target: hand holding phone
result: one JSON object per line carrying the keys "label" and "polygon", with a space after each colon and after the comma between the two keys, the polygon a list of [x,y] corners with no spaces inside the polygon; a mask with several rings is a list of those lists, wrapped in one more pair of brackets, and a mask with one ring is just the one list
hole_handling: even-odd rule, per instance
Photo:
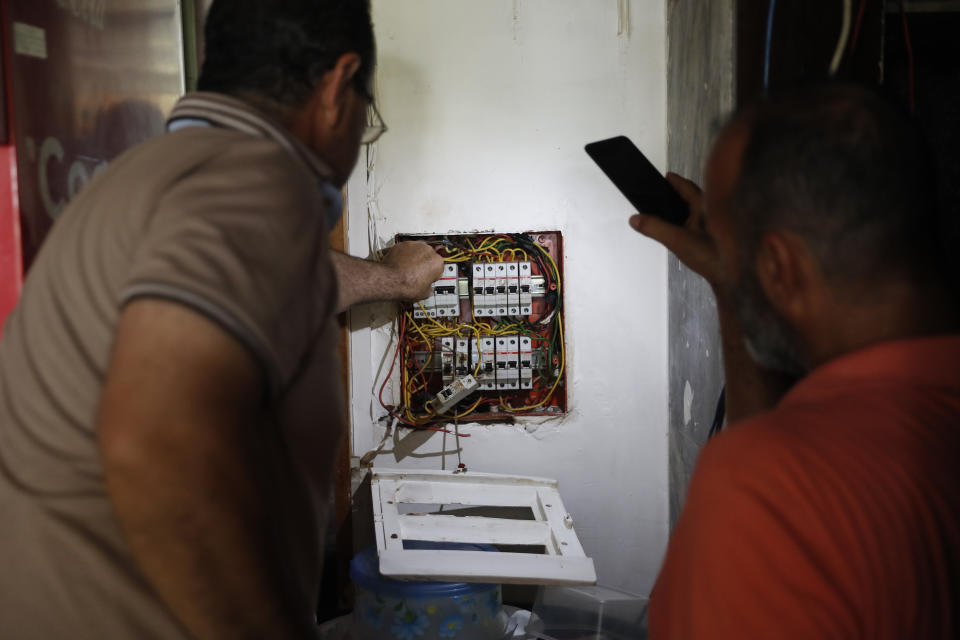
{"label": "hand holding phone", "polygon": [[[702,193],[697,184],[675,175],[668,182],[627,138],[623,136],[586,145],[587,151],[642,215],[631,216],[630,224],[638,232],[662,244],[691,269],[715,286],[722,281],[721,265],[716,246],[699,219],[702,208]],[[691,210],[695,212],[688,223]]]}
{"label": "hand holding phone", "polygon": [[587,144],[584,149],[633,206],[641,213],[658,217],[675,225],[682,226],[686,221],[689,214],[689,205],[677,192],[666,179],[631,141],[625,135]]}

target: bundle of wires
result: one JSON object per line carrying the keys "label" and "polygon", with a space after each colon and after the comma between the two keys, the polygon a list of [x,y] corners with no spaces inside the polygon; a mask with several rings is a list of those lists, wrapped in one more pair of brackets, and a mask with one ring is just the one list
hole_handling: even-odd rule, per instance
{"label": "bundle of wires", "polygon": [[[545,281],[544,310],[535,317],[502,317],[496,320],[471,316],[468,321],[451,318],[439,320],[430,317],[421,305],[425,318],[417,318],[409,311],[400,312],[396,326],[397,343],[389,372],[379,390],[379,401],[393,418],[408,426],[451,433],[434,425],[466,418],[473,421],[502,419],[503,414],[534,413],[548,405],[562,382],[565,368],[563,324],[560,312],[562,304],[562,278],[556,262],[547,250],[527,234],[487,235],[479,243],[465,236],[428,241],[439,248],[447,263],[529,261],[536,264]],[[478,400],[465,402],[443,414],[435,413],[430,403],[436,391],[433,376],[437,375],[438,344],[442,338],[468,338],[475,353],[481,354],[481,339],[513,335],[531,337],[541,365],[532,390],[523,391],[537,399],[526,406],[514,406],[501,394],[482,393]],[[392,376],[398,359],[401,363],[400,376],[401,394],[399,406],[388,406],[382,397],[386,386]],[[479,374],[482,358],[476,357],[473,375]]]}

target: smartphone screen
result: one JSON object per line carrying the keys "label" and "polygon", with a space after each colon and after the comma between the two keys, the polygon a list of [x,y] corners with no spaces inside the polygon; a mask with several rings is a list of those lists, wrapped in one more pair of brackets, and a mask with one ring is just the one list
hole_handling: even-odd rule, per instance
{"label": "smartphone screen", "polygon": [[626,136],[621,136],[586,144],[585,150],[639,213],[656,216],[676,225],[684,225],[689,214],[689,206],[656,168]]}

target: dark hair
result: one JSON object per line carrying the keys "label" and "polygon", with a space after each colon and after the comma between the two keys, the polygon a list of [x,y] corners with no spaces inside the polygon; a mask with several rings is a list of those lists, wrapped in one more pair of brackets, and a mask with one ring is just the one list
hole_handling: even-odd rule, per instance
{"label": "dark hair", "polygon": [[753,259],[764,232],[779,228],[789,229],[803,236],[827,277],[836,282],[862,283],[867,277],[930,277],[940,258],[935,201],[934,171],[918,130],[906,115],[869,89],[846,85],[826,85],[798,90],[749,108],[739,118],[749,129],[733,209],[747,261]]}
{"label": "dark hair", "polygon": [[369,96],[369,86],[375,62],[375,45],[368,0],[215,0],[206,18],[204,62],[198,83],[199,90],[220,92],[252,101],[269,110],[283,112],[293,110],[305,105],[323,74],[333,68],[342,54],[355,51],[363,61],[355,77],[357,89]]}

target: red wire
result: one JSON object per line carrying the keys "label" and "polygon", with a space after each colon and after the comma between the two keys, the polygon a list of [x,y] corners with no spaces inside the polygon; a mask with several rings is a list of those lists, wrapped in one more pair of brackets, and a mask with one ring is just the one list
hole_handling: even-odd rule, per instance
{"label": "red wire", "polygon": [[858,13],[851,43],[851,51],[855,51],[857,42],[867,3],[867,0],[862,0]]}
{"label": "red wire", "polygon": [[908,54],[909,68],[909,97],[911,114],[915,112],[915,69],[914,56],[911,41],[907,17],[903,0],[901,0],[901,15],[904,31],[905,42]]}

